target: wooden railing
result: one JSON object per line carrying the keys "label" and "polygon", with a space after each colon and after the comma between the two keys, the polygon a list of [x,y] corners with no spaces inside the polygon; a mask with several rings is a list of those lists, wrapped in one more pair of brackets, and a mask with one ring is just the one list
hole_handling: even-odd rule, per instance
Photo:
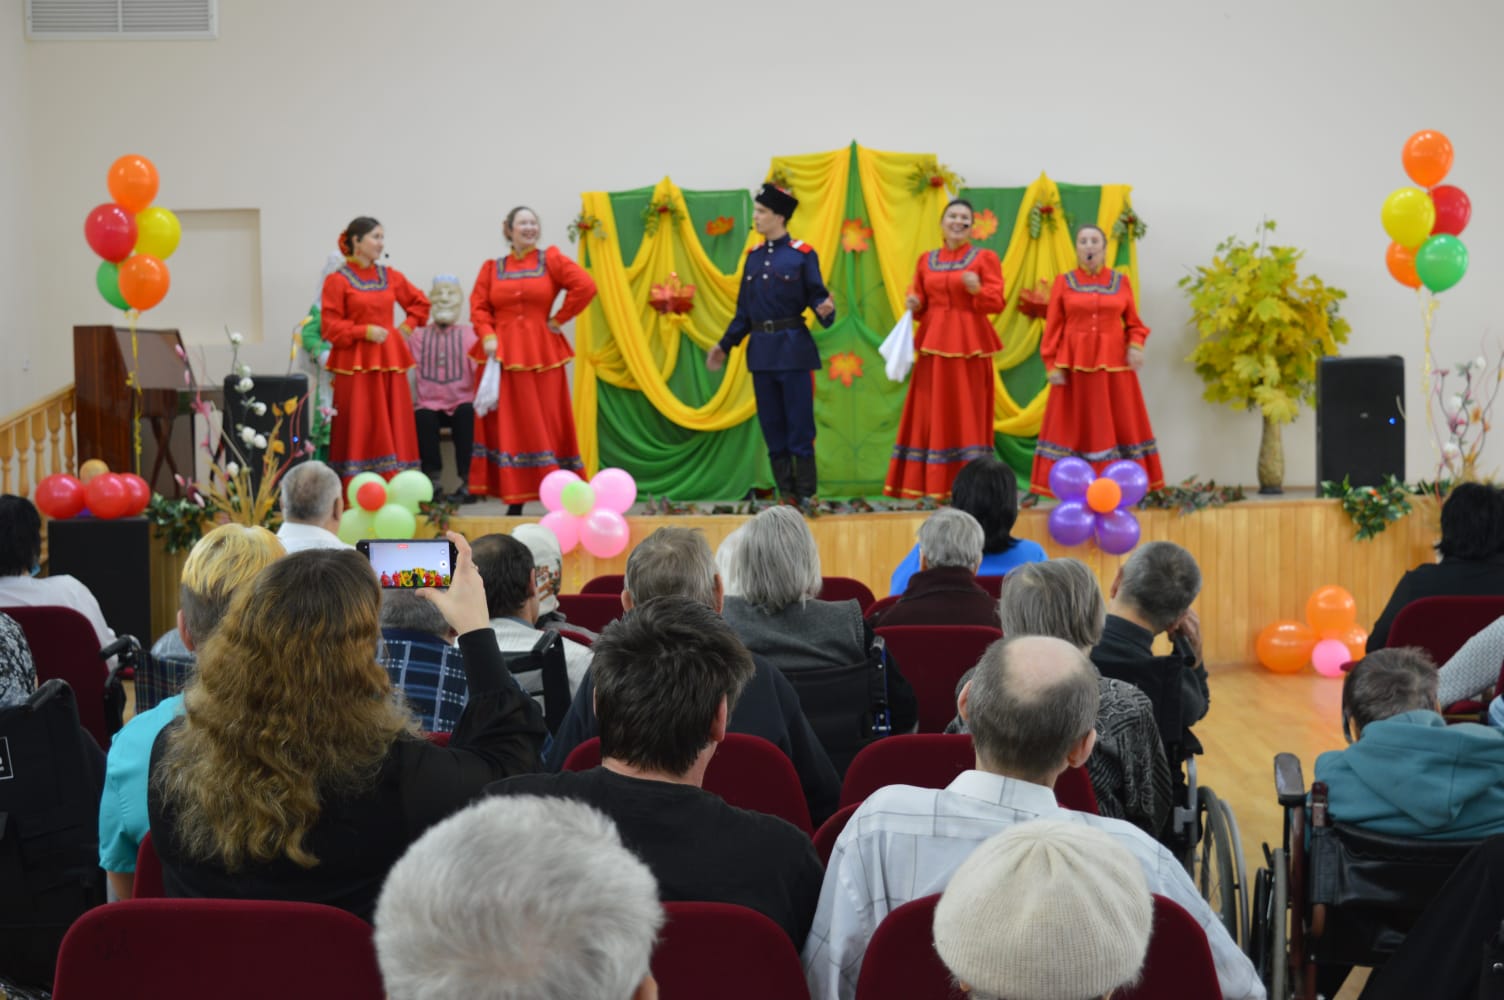
{"label": "wooden railing", "polygon": [[71,383],[46,397],[0,420],[0,493],[30,496],[37,481],[53,473],[77,474],[74,433],[75,391]]}

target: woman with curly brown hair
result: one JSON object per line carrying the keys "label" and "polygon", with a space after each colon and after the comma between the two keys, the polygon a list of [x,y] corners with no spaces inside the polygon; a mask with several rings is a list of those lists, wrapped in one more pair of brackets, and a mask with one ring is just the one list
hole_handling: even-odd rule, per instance
{"label": "woman with curly brown hair", "polygon": [[470,699],[447,749],[426,742],[378,661],[380,588],[368,562],[352,550],[308,550],[270,565],[235,602],[221,627],[200,652],[197,675],[186,691],[186,717],[163,730],[152,750],[149,817],[169,896],[279,899],[328,903],[369,920],[387,870],[423,831],[464,806],[491,780],[536,770],[545,730],[538,708],[511,679],[497,649],[487,616],[484,589],[463,536],[449,534],[460,552],[450,590],[424,589],[459,635]]}

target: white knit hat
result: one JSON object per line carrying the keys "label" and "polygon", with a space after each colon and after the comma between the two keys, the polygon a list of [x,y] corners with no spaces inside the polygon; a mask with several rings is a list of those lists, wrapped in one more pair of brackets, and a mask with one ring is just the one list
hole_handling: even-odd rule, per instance
{"label": "white knit hat", "polygon": [[539,615],[546,615],[558,608],[557,592],[562,578],[562,551],[556,536],[541,525],[529,523],[517,526],[512,532],[513,537],[527,546],[532,553],[536,570],[542,570],[538,578]]}
{"label": "white knit hat", "polygon": [[1152,902],[1140,864],[1129,851],[1104,832],[1078,822],[1045,820],[1018,824],[982,843],[956,871],[937,906],[933,928],[936,948],[951,972],[970,987],[1014,1000],[1080,1000],[1098,997],[1136,979],[1144,960],[1152,925]]}

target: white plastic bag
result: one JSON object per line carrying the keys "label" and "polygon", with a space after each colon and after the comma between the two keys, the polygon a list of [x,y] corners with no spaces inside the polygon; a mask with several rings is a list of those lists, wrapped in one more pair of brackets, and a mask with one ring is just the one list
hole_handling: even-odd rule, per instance
{"label": "white plastic bag", "polygon": [[885,371],[889,381],[900,382],[906,379],[914,361],[913,315],[911,311],[905,311],[878,350],[885,362]]}
{"label": "white plastic bag", "polygon": [[493,357],[486,362],[474,401],[474,411],[476,416],[483,416],[496,409],[499,399],[500,366],[498,360]]}

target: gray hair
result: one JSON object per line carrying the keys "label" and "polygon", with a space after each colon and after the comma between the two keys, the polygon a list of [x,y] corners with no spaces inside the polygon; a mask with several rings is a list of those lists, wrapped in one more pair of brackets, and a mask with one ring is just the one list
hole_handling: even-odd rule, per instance
{"label": "gray hair", "polygon": [[327,465],[315,460],[308,460],[292,467],[282,477],[280,488],[280,501],[284,520],[296,523],[319,523],[332,516],[341,493],[340,477]]}
{"label": "gray hair", "polygon": [[715,553],[716,566],[722,579],[723,591],[726,596],[739,596],[741,592],[739,571],[736,565],[736,558],[745,535],[745,523],[735,529],[722,540]]}
{"label": "gray hair", "polygon": [[1052,636],[1071,643],[1086,652],[1100,641],[1105,625],[1106,607],[1098,581],[1087,566],[1078,560],[1066,558],[1024,564],[1008,573],[999,603],[1000,625],[1005,636],[1028,635]]}
{"label": "gray hair", "polygon": [[953,508],[942,508],[929,515],[918,531],[919,548],[929,568],[951,567],[964,568],[974,573],[982,561],[985,535],[982,526],[970,513]]}
{"label": "gray hair", "polygon": [[1438,710],[1439,672],[1431,658],[1424,650],[1410,647],[1377,650],[1367,655],[1353,667],[1344,680],[1342,695],[1342,714],[1344,733],[1348,730],[1349,719],[1356,724],[1359,735],[1368,724],[1414,710]]}
{"label": "gray hair", "polygon": [[665,595],[685,597],[712,608],[716,607],[716,562],[704,535],[697,529],[670,526],[657,529],[634,548],[627,560],[624,585],[636,605]]}
{"label": "gray hair", "polygon": [[384,629],[403,629],[423,632],[447,640],[452,631],[450,626],[434,603],[419,596],[416,592],[397,589],[385,589],[382,593],[380,613],[380,626]]}
{"label": "gray hair", "polygon": [[1194,557],[1185,549],[1167,540],[1145,543],[1132,553],[1123,565],[1119,597],[1133,607],[1155,633],[1165,631],[1188,611],[1199,593],[1203,581]]}
{"label": "gray hair", "polygon": [[425,832],[390,870],[376,907],[374,938],[389,1000],[550,1000],[559,996],[629,1000],[646,975],[663,915],[653,874],[624,846],[612,821],[584,803],[560,798],[492,797],[461,811]]}
{"label": "gray hair", "polygon": [[822,576],[818,549],[804,517],[791,506],[776,506],[762,510],[745,525],[743,538],[734,559],[743,598],[766,614],[774,615],[796,602],[816,598],[820,591]]}
{"label": "gray hair", "polygon": [[966,717],[978,758],[988,769],[1028,780],[1039,780],[1063,767],[1071,747],[1095,728],[1100,698],[1098,674],[1083,652],[1060,638],[1026,636],[995,641],[984,653],[969,686]]}

